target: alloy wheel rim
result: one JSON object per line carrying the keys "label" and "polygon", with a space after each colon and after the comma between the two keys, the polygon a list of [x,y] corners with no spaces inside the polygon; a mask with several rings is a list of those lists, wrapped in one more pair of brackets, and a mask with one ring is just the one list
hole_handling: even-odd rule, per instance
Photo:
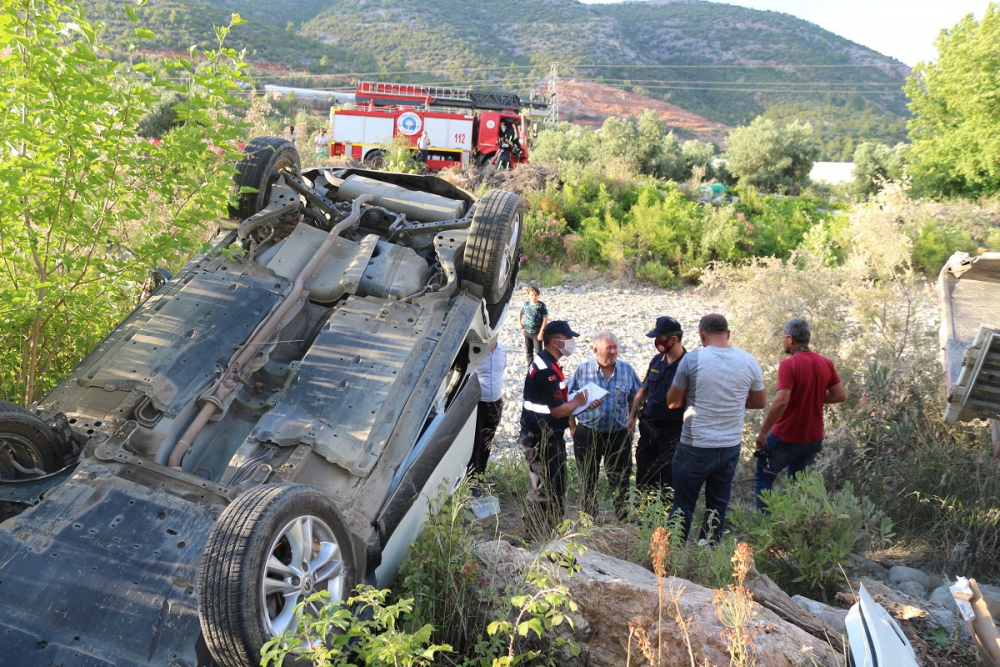
{"label": "alloy wheel rim", "polygon": [[[261,580],[262,621],[269,636],[278,636],[295,627],[297,619],[293,609],[314,593],[323,590],[329,591],[331,600],[339,600],[343,597],[346,575],[340,546],[330,526],[320,518],[310,515],[304,515],[292,519],[280,530],[270,546]],[[305,609],[317,615],[321,606],[311,602]]]}

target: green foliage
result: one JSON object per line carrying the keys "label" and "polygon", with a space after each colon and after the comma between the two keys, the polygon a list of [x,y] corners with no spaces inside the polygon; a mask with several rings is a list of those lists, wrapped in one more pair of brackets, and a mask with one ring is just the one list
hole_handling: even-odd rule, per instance
{"label": "green foliage", "polygon": [[172,91],[164,94],[149,111],[140,118],[136,128],[136,135],[150,139],[159,139],[178,124],[178,114],[174,107],[184,101],[180,95]]}
{"label": "green foliage", "polygon": [[884,144],[872,142],[863,142],[858,146],[853,155],[854,167],[852,172],[854,189],[857,194],[864,195],[876,194],[881,189],[883,182],[902,179],[905,163],[905,156],[906,146],[900,143],[892,148]]}
{"label": "green foliage", "polygon": [[521,249],[523,261],[542,266],[551,265],[555,260],[563,255],[563,249],[562,242],[567,230],[566,222],[540,210],[534,210],[525,215]]}
{"label": "green foliage", "polygon": [[[234,14],[228,26],[218,27],[216,49],[203,52],[200,65],[188,58],[173,58],[165,64],[175,79],[160,79],[142,62],[129,67],[101,56],[106,46],[98,40],[99,26],[91,24],[79,7],[59,2],[40,4],[26,1],[6,3],[0,15],[0,42],[12,45],[0,52],[0,132],[10,149],[0,154],[0,178],[7,196],[0,198],[0,247],[5,269],[0,279],[0,296],[5,308],[0,335],[3,399],[29,404],[62,376],[134,306],[147,269],[159,266],[177,267],[206,237],[206,228],[224,209],[230,188],[240,125],[227,114],[234,94],[246,80],[242,55],[223,45],[231,27],[243,22]],[[139,119],[156,105],[166,89],[183,96],[186,101],[175,106],[178,124],[156,149],[132,135]],[[133,26],[128,49],[133,53],[152,33],[141,25],[141,11],[127,5],[124,20]]]}
{"label": "green foliage", "polygon": [[757,117],[749,126],[734,128],[729,135],[729,147],[725,155],[729,172],[738,179],[741,186],[753,186],[763,190],[798,194],[808,182],[808,177],[813,165],[819,154],[819,148],[809,124],[794,122],[781,127],[769,118]]}
{"label": "green foliage", "polygon": [[977,246],[969,233],[962,229],[943,225],[935,220],[928,220],[913,232],[913,268],[927,276],[936,276],[952,253],[960,251],[974,253]]}
{"label": "green foliage", "polygon": [[438,654],[452,652],[451,646],[430,643],[433,626],[425,625],[411,633],[400,629],[413,610],[412,600],[403,599],[388,605],[389,591],[360,586],[357,594],[346,601],[331,601],[329,591],[322,591],[314,594],[296,606],[295,611],[299,619],[296,627],[269,641],[262,648],[262,667],[282,667],[286,658],[292,655],[299,659],[309,660],[313,664],[334,667],[348,667],[355,664],[355,655],[364,665],[397,665],[401,667],[418,667],[431,665]]}
{"label": "green foliage", "polygon": [[461,655],[469,656],[487,647],[477,646],[483,639],[485,627],[476,612],[483,600],[480,596],[480,584],[484,576],[480,562],[474,550],[479,541],[477,534],[477,523],[469,508],[471,497],[468,485],[464,484],[449,500],[442,488],[434,503],[434,509],[408,556],[401,565],[395,591],[396,596],[411,599],[414,607],[414,619],[409,626],[432,624],[435,628],[434,641],[449,644]]}
{"label": "green foliage", "polygon": [[667,180],[682,181],[690,177],[695,166],[702,167],[702,178],[710,178],[715,174],[712,166],[715,150],[714,144],[691,140],[681,143],[655,112],[645,109],[637,119],[631,118],[607,117],[599,131],[563,122],[557,127],[544,129],[534,141],[531,160],[537,164],[549,164],[566,168],[569,164],[578,172],[593,164],[619,164],[626,173],[641,174]]}
{"label": "green foliage", "polygon": [[773,572],[779,584],[813,593],[830,590],[836,579],[841,576],[840,567],[849,564],[849,556],[866,554],[868,550],[879,546],[893,537],[892,523],[869,498],[856,496],[850,482],[838,491],[829,492],[822,475],[814,470],[808,470],[776,489],[762,492],[762,497],[769,514],[756,512],[749,515],[745,528],[749,531],[752,545],[762,569]]}
{"label": "green foliage", "polygon": [[935,42],[938,52],[937,62],[918,63],[905,88],[914,117],[909,124],[912,147],[909,154],[910,170],[915,188],[927,195],[974,196],[1000,192],[1000,135],[996,130],[1000,122],[1000,107],[995,103],[1000,90],[1000,55],[996,48],[1000,35],[1000,5],[990,3],[981,21],[970,14],[950,30],[943,30]]}

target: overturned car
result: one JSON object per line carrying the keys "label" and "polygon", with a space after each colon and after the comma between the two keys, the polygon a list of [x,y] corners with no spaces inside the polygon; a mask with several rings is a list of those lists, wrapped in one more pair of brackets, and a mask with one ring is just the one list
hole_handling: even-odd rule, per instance
{"label": "overturned car", "polygon": [[239,200],[213,246],[160,286],[31,411],[0,404],[0,633],[4,665],[257,665],[263,642],[295,625],[294,606],[319,589],[344,598],[357,583],[388,584],[428,513],[427,495],[460,480],[469,459],[480,389],[473,370],[493,344],[516,278],[521,230],[521,198],[495,190],[478,199],[439,178],[352,170],[302,169],[292,143],[263,136],[250,142],[238,167]]}

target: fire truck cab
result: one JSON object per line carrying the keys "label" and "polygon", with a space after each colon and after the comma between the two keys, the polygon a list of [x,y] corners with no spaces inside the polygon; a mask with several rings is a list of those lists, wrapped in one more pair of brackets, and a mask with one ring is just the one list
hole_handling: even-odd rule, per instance
{"label": "fire truck cab", "polygon": [[[383,166],[388,145],[401,138],[415,150],[421,134],[427,132],[430,144],[426,167],[432,171],[453,167],[466,168],[472,164],[481,166],[509,156],[511,166],[528,162],[529,144],[528,119],[519,111],[523,103],[517,94],[483,93],[466,89],[398,84],[363,82],[357,87],[354,104],[331,108],[330,114],[331,156],[347,156],[362,161],[369,167],[378,168]],[[502,122],[510,129],[505,136],[501,133]],[[541,103],[530,101],[525,106],[537,106]]]}

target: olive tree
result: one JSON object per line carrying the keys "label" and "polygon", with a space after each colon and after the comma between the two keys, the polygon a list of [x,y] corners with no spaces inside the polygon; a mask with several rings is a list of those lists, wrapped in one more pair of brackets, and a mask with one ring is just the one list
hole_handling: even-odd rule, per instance
{"label": "olive tree", "polygon": [[767,118],[757,117],[750,125],[732,129],[728,138],[729,147],[725,155],[728,171],[742,186],[751,185],[765,191],[797,194],[809,183],[809,174],[820,152],[820,146],[809,123],[795,122],[782,126]]}
{"label": "olive tree", "polygon": [[880,191],[885,182],[902,178],[904,170],[906,145],[901,143],[893,147],[877,142],[863,142],[855,150],[853,158],[855,167],[852,171],[854,191],[862,195],[873,195]]}
{"label": "olive tree", "polygon": [[[160,266],[176,267],[207,239],[206,227],[224,211],[230,191],[239,125],[226,111],[244,77],[242,55],[223,45],[230,26],[243,22],[235,14],[229,26],[217,27],[218,48],[167,62],[171,82],[160,79],[144,62],[113,62],[98,37],[101,26],[91,24],[81,7],[64,1],[11,0],[0,9],[0,58],[0,136],[5,144],[0,156],[0,359],[2,398],[29,404],[60,378],[134,306],[147,269]],[[135,135],[138,122],[170,88],[187,100],[174,106],[180,125],[166,134],[158,148]],[[123,7],[135,35],[128,54],[134,54],[140,41],[155,36],[138,22],[141,5]]]}

